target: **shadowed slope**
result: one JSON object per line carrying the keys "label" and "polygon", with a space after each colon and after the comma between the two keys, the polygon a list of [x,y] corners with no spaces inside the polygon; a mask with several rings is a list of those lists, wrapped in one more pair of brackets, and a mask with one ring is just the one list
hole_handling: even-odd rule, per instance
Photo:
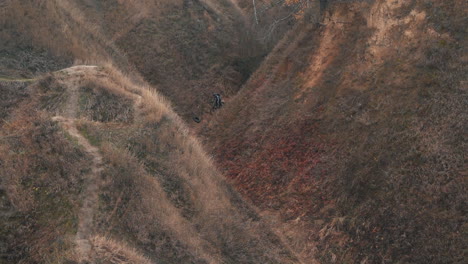
{"label": "shadowed slope", "polygon": [[262,57],[257,41],[249,37],[249,32],[239,11],[229,0],[211,1],[114,1],[72,1],[68,0],[58,1],[49,0],[33,1],[12,0],[7,2],[0,12],[0,76],[32,76],[69,65],[75,61],[93,63],[108,61],[137,78],[140,74],[153,85],[158,85],[161,93],[176,104],[176,111],[186,120],[191,120],[194,115],[201,116],[208,112],[212,92],[217,92],[227,96],[234,94],[258,64]]}
{"label": "shadowed slope", "polygon": [[212,146],[220,166],[241,192],[262,209],[290,241],[292,247],[305,258],[315,258],[324,263],[378,263],[382,262],[441,263],[462,263],[465,233],[466,169],[464,161],[466,110],[466,57],[462,56],[466,42],[463,12],[468,7],[462,2],[429,4],[424,1],[381,1],[371,3],[333,5],[322,26],[303,25],[296,28],[281,42],[235,98],[230,101],[205,130],[206,144]]}
{"label": "shadowed slope", "polygon": [[[174,103],[175,110],[184,120],[191,120],[196,116],[201,117],[210,111],[212,93],[216,92],[228,96],[235,94],[241,85],[258,64],[262,54],[258,43],[249,36],[249,31],[242,16],[229,1],[212,1],[215,5],[209,4],[210,1],[195,1],[188,0],[165,4],[163,8],[156,7],[148,9],[146,14],[135,13],[119,5],[104,8],[109,14],[107,23],[111,37],[118,47],[126,53],[131,61],[146,80],[154,85],[158,85],[158,90],[165,96]],[[121,22],[122,16],[131,18]]]}
{"label": "shadowed slope", "polygon": [[[251,31],[243,26],[247,20],[230,1],[72,0],[0,0],[0,263],[63,263],[88,258],[93,262],[208,263],[302,263],[396,263],[463,263],[466,228],[466,86],[466,1],[380,0],[331,6],[320,25],[307,19],[290,31],[251,77],[264,55]],[[198,127],[215,154],[219,169],[233,181],[239,191],[263,211],[260,216],[231,189],[182,120],[203,116],[208,111],[212,92],[220,92],[225,98],[236,94],[209,123],[205,117]],[[73,61],[112,66],[93,68],[73,73],[73,68],[38,78],[41,74],[71,65]],[[158,85],[158,89],[172,101],[176,111],[148,85],[142,79]],[[240,9],[249,9],[250,1],[238,1]],[[77,251],[76,239],[84,243]],[[263,223],[266,218],[274,231]]]}

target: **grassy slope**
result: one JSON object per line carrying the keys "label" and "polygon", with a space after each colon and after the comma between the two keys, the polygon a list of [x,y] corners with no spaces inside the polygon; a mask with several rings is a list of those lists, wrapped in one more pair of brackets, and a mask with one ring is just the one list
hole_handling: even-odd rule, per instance
{"label": "grassy slope", "polygon": [[[118,248],[128,246],[127,255],[143,253],[159,263],[189,262],[202,263],[295,263],[294,258],[242,200],[220,177],[215,168],[172,111],[158,104],[159,99],[139,90],[145,100],[144,115],[149,115],[147,123],[134,124],[135,120],[134,98],[121,88],[132,79],[141,85],[143,83],[131,66],[126,57],[112,42],[117,41],[123,48],[133,35],[126,31],[126,25],[133,33],[140,23],[158,23],[155,28],[164,27],[161,32],[166,51],[177,42],[180,32],[170,31],[182,16],[187,15],[192,19],[203,18],[219,27],[208,34],[206,28],[189,28],[204,34],[201,40],[191,38],[199,36],[185,29],[182,25],[192,25],[193,20],[187,19],[178,28],[185,34],[184,52],[192,46],[204,57],[201,63],[194,61],[193,67],[185,67],[185,72],[197,71],[230,61],[219,52],[205,56],[205,51],[219,48],[232,32],[233,15],[221,16],[220,11],[230,9],[229,5],[195,4],[179,11],[180,3],[172,2],[153,7],[153,0],[147,3],[126,1],[124,8],[95,1],[39,1],[35,2],[15,0],[7,3],[0,18],[2,46],[6,52],[1,61],[5,76],[9,79],[25,76],[34,76],[70,63],[74,60],[103,63],[110,62],[125,70],[132,78],[117,77],[117,81],[106,83],[98,78],[84,79],[79,94],[81,117],[105,123],[104,129],[95,122],[83,122],[81,131],[91,143],[99,145],[108,166],[104,173],[108,182],[101,196],[102,202],[97,222],[101,236],[113,236],[116,240],[95,239],[95,259],[103,262],[106,257],[121,257]],[[50,121],[51,116],[62,113],[69,95],[57,76],[50,76],[30,87],[29,98],[23,105],[7,110],[18,96],[2,95],[2,103],[7,109],[2,115],[12,120],[2,126],[2,172],[2,199],[6,205],[3,224],[7,226],[2,234],[2,261],[13,261],[62,263],[77,258],[72,249],[73,239],[80,205],[78,195],[82,187],[80,180],[90,160],[73,138],[60,128],[59,124]],[[144,34],[134,40],[137,45],[126,47],[131,59],[136,47],[146,48],[145,41],[149,36]],[[179,65],[185,65],[185,57],[179,58],[171,66],[174,72]],[[142,4],[150,10],[148,16],[133,17],[141,13]],[[57,216],[57,223],[46,218],[49,213]],[[19,128],[27,134],[11,137]],[[24,170],[17,172],[18,163],[24,164]],[[45,197],[32,195],[40,189]],[[202,44],[212,37],[218,42]],[[168,16],[159,22],[160,12]],[[109,248],[115,248],[116,254],[109,253]],[[31,177],[34,184],[26,184]],[[52,166],[51,160],[60,160]],[[55,179],[65,173],[67,177]],[[161,78],[170,75],[168,70]],[[121,36],[117,30],[124,30]],[[151,136],[160,133],[156,139]],[[55,150],[59,145],[63,150]],[[165,209],[158,210],[155,205]]]}
{"label": "grassy slope", "polygon": [[[16,263],[23,259],[29,263],[38,262],[63,263],[64,259],[73,257],[72,246],[72,236],[76,233],[78,197],[81,187],[81,177],[84,172],[89,159],[79,147],[71,139],[69,135],[60,128],[56,122],[52,122],[46,113],[41,110],[43,108],[39,99],[46,95],[61,93],[58,89],[38,89],[40,84],[34,84],[33,89],[20,92],[22,100],[16,100],[15,108],[2,117],[6,122],[1,124],[0,146],[2,150],[0,156],[1,193],[3,202],[0,215],[2,224],[0,237],[1,243],[1,254],[0,263]],[[2,98],[2,105],[6,102]]]}
{"label": "grassy slope", "polygon": [[[125,133],[121,127],[116,130],[112,126],[105,128],[88,124],[84,126],[90,135],[94,135],[102,145],[105,156],[111,164],[115,164],[115,169],[108,172],[115,180],[104,194],[109,200],[104,199],[104,207],[116,211],[115,223],[102,222],[102,227],[117,235],[128,233],[131,239],[157,260],[169,263],[180,262],[188,262],[203,263],[207,261],[231,263],[254,263],[258,262],[271,263],[292,262],[288,252],[277,246],[279,242],[258,220],[253,212],[245,211],[243,203],[230,191],[196,141],[186,134],[186,130],[177,116],[171,112],[164,112],[158,117],[154,117],[157,105],[150,105],[158,98],[143,93],[142,111],[144,120],[135,120],[135,125],[125,128],[131,132],[122,138],[118,132]],[[129,149],[127,154],[113,153],[120,149]],[[142,179],[136,179],[129,172],[135,171]],[[114,142],[114,148],[109,148],[105,142]],[[152,201],[159,201],[159,206],[155,207]],[[271,251],[270,255],[263,254],[267,250]],[[115,206],[117,199],[122,203]]]}
{"label": "grassy slope", "polygon": [[39,76],[43,73],[60,69],[77,62],[112,62],[128,72],[133,72],[133,67],[127,60],[125,54],[118,49],[105,35],[95,5],[89,5],[92,1],[54,1],[50,0],[32,1],[13,0],[4,3],[0,11],[0,75],[14,78]]}
{"label": "grassy slope", "polygon": [[[465,117],[461,77],[466,72],[461,49],[465,35],[461,1],[450,4],[416,1],[389,13],[390,17],[404,17],[410,21],[383,29],[384,34],[375,38],[389,9],[385,5],[372,11],[378,21],[369,22],[370,8],[362,7],[334,13],[337,21],[344,22],[317,29],[299,27],[289,35],[293,43],[288,40],[269,56],[269,60],[206,132],[222,166],[243,192],[264,209],[273,209],[291,220],[282,229],[294,248],[304,256],[317,255],[324,263],[336,258],[342,262],[359,260],[371,262],[400,260],[408,262],[457,262],[448,255],[458,256],[466,227],[461,227],[465,196],[463,158],[462,124]],[[236,51],[223,55],[232,45],[222,42],[237,34],[229,27],[236,18],[220,17],[219,13],[197,4],[183,8],[177,3],[158,9],[148,5],[149,15],[138,17],[140,7],[154,1],[125,1],[125,8],[110,9],[98,1],[38,1],[13,0],[0,9],[1,76],[26,77],[68,65],[75,59],[94,61],[110,60],[131,72],[133,62],[146,78],[156,83],[163,82],[152,78],[156,73],[168,83],[161,85],[164,94],[169,95],[186,119],[204,112],[208,106],[206,93],[214,89],[233,95],[242,79],[237,65],[245,65],[244,61],[257,53],[255,49]],[[61,172],[74,169],[66,159],[54,166],[49,160],[76,158],[78,168],[86,159],[70,138],[46,117],[36,118],[37,104],[49,112],[61,107],[62,93],[59,86],[44,92],[44,101],[18,111],[13,122],[2,125],[2,165],[15,154],[15,159],[27,162],[25,171],[17,172],[18,164],[12,163],[2,167],[2,175],[14,175],[21,179],[44,169]],[[5,243],[16,251],[15,257],[42,260],[51,256],[46,245],[58,245],[58,257],[65,256],[69,241],[56,240],[73,231],[59,222],[50,225],[51,229],[42,228],[39,219],[49,211],[37,207],[41,196],[30,198],[26,204],[11,203],[2,191],[5,208],[23,208],[14,210],[15,216],[8,237],[17,237],[21,243]],[[163,170],[159,178],[162,188],[170,193],[167,204],[173,204],[184,218],[193,217],[193,199],[176,190],[187,183],[166,175],[172,159],[155,162],[138,155],[148,140],[132,130],[110,127],[112,134],[123,135],[106,138],[91,123],[82,130],[94,144],[108,140],[125,145],[125,138],[131,138],[136,157]],[[155,241],[144,236],[131,239],[130,244],[169,261],[171,256],[204,259],[196,254],[191,256],[190,247],[174,242],[175,233],[160,235]],[[120,114],[118,107],[108,109],[98,106],[113,96],[101,92],[102,85],[91,85],[92,91],[84,94],[82,115],[101,121],[116,117],[125,122],[133,119],[132,115]],[[36,186],[46,186],[45,193],[60,190],[63,182],[34,177],[34,185],[22,185],[14,181],[8,183],[26,194],[34,192]],[[213,253],[213,248],[232,241],[228,235],[215,242],[213,233],[204,245],[207,256],[254,256],[258,253]],[[115,206],[119,225],[107,229],[118,235],[123,226],[138,231],[119,206]],[[107,160],[129,160],[108,169],[118,174],[120,166],[141,171],[139,163],[120,154]],[[45,201],[61,212],[72,212],[77,205],[74,193],[67,198],[72,206]],[[29,230],[51,234],[49,230],[57,230],[46,243],[27,236]],[[123,203],[109,185],[107,207]],[[50,140],[66,146],[62,152],[50,153]],[[168,253],[153,250],[163,238],[168,247]],[[26,248],[31,245],[41,245],[36,255],[28,255]],[[422,23],[410,10],[428,12]],[[74,221],[74,213],[59,217],[66,223]],[[199,19],[200,25],[187,32],[183,29],[196,25],[188,17]],[[200,79],[190,79],[207,68],[211,69]],[[15,100],[6,95],[4,105],[10,107]],[[29,135],[10,138],[23,128]],[[175,77],[185,80],[175,85],[167,81]],[[194,67],[175,68],[190,60]],[[65,182],[79,178],[79,172],[74,173]],[[152,129],[138,131],[143,135],[153,133]],[[203,37],[192,42],[193,32]],[[161,15],[157,9],[165,12],[162,21],[155,19]],[[241,38],[233,44],[252,42]],[[217,54],[203,55],[210,50],[218,50]],[[24,225],[39,222],[39,228]],[[23,149],[32,149],[31,155],[26,155]],[[159,32],[163,41],[153,37]]]}
{"label": "grassy slope", "polygon": [[101,1],[55,1],[47,0],[35,2],[14,0],[7,3],[1,11],[0,22],[0,75],[13,76],[31,76],[52,70],[56,70],[77,61],[95,62],[110,61],[125,71],[140,74],[153,85],[158,85],[161,92],[178,106],[174,109],[186,120],[191,120],[195,116],[202,116],[210,111],[212,92],[218,92],[227,97],[234,94],[257,66],[264,53],[244,25],[243,17],[229,0],[217,1]]}
{"label": "grassy slope", "polygon": [[428,3],[424,1],[377,1],[373,4],[336,5],[323,27],[299,26],[280,44],[242,90],[215,118],[203,133],[216,153],[216,160],[242,193],[266,212],[279,212],[284,222],[281,228],[293,247],[305,257],[314,257],[325,263],[336,261],[343,263],[369,262],[440,263],[461,263],[466,236],[466,170],[463,151],[466,146],[463,134],[466,117],[466,58],[462,56],[466,35],[463,1]]}
{"label": "grassy slope", "polygon": [[[257,48],[258,44],[244,30],[242,18],[229,1],[220,1],[216,7],[206,4],[202,1],[181,1],[165,5],[163,9],[158,6],[148,8],[147,14],[136,17],[132,9],[127,9],[123,6],[109,4],[105,9],[109,13],[105,16],[107,25],[123,24],[120,28],[108,27],[109,35],[116,43],[119,48],[123,50],[145,79],[154,85],[158,85],[158,90],[175,104],[175,109],[184,119],[189,120],[196,116],[201,117],[209,111],[213,92],[218,92],[225,96],[229,96],[235,94],[239,88],[256,66],[257,62],[261,55]],[[131,17],[125,21],[121,22],[121,17]]]}
{"label": "grassy slope", "polygon": [[[282,246],[282,242],[265,226],[253,210],[225,183],[215,167],[178,117],[159,96],[145,87],[139,86],[113,68],[108,68],[94,74],[80,76],[79,89],[79,115],[83,118],[78,129],[91,143],[99,147],[106,165],[102,175],[102,188],[99,192],[99,210],[95,212],[93,250],[95,262],[118,257],[121,261],[146,258],[152,263],[296,263],[295,257]],[[69,77],[64,71],[46,77],[31,87],[26,100],[7,117],[9,121],[2,125],[1,149],[2,211],[2,261],[31,263],[42,262],[59,263],[76,259],[73,249],[73,238],[79,216],[79,194],[83,189],[83,176],[89,169],[90,159],[73,138],[66,133],[57,122],[52,122],[51,117],[64,112],[67,106],[63,104],[69,96],[66,84]],[[13,95],[4,100],[7,107]]]}

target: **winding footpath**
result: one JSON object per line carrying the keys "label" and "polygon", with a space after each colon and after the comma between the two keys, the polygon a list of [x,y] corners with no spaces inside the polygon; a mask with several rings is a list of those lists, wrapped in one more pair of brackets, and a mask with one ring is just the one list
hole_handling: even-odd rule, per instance
{"label": "winding footpath", "polygon": [[103,159],[98,148],[92,145],[78,130],[76,124],[78,110],[79,90],[79,85],[84,74],[95,71],[97,66],[76,66],[64,70],[58,73],[66,75],[66,81],[60,81],[66,87],[69,95],[67,102],[67,108],[64,113],[64,116],[55,116],[53,120],[60,122],[62,126],[92,158],[90,166],[90,171],[84,175],[84,187],[81,196],[82,204],[79,213],[78,229],[75,237],[76,251],[80,262],[85,262],[91,260],[90,254],[92,246],[90,240],[93,234],[93,222],[94,216],[98,202],[98,196],[101,180],[100,176],[103,170]]}

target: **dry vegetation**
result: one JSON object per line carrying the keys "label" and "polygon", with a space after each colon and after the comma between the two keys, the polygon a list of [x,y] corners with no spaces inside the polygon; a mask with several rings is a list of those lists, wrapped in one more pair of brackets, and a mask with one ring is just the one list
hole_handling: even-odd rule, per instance
{"label": "dry vegetation", "polygon": [[[2,124],[0,140],[0,175],[2,194],[2,198],[7,200],[1,214],[1,263],[63,263],[64,259],[73,257],[72,237],[76,231],[78,195],[81,188],[81,177],[87,168],[88,158],[61,128],[56,122],[52,122],[46,113],[39,110],[39,92],[32,92],[8,117],[8,121]],[[31,90],[37,91],[42,84],[37,82]]]}
{"label": "dry vegetation", "polygon": [[198,142],[188,134],[188,130],[182,122],[159,97],[156,93],[134,85],[115,70],[106,70],[115,82],[109,81],[109,85],[118,85],[127,91],[141,94],[141,103],[135,111],[139,113],[133,124],[127,127],[108,125],[101,125],[91,122],[83,122],[82,130],[102,147],[103,155],[110,167],[104,172],[105,179],[109,183],[102,195],[102,221],[99,226],[111,236],[130,241],[143,250],[152,259],[165,263],[294,263],[294,258],[280,246],[281,242],[259,221],[255,213],[244,204],[226,185],[209,158],[204,154]]}
{"label": "dry vegetation", "polygon": [[227,95],[235,93],[245,77],[241,76],[240,69],[235,65],[240,59],[238,53],[236,35],[240,35],[232,25],[238,23],[236,19],[224,17],[198,2],[192,2],[190,6],[175,3],[168,8],[161,11],[161,16],[142,19],[133,25],[126,34],[115,40],[117,45],[128,54],[129,59],[135,64],[138,70],[151,84],[158,85],[158,90],[175,103],[175,109],[185,120],[190,120],[195,116],[202,116],[210,108],[209,101],[213,92],[219,92]]}
{"label": "dry vegetation", "polygon": [[42,0],[37,1],[9,0],[0,9],[0,61],[0,75],[15,76],[36,76],[46,72],[60,69],[70,65],[74,62],[101,62],[112,61],[128,72],[132,72],[132,67],[124,55],[106,36],[102,25],[98,23],[97,14],[89,9],[83,2]]}
{"label": "dry vegetation", "polygon": [[[66,115],[71,103],[71,84],[81,97],[77,97],[81,119],[78,123],[78,129],[91,143],[99,148],[103,159],[98,210],[94,213],[93,232],[97,236],[89,241],[93,247],[89,258],[97,263],[296,263],[295,257],[283,247],[281,242],[235,192],[229,188],[199,144],[189,133],[182,121],[162,98],[148,86],[140,86],[108,64],[105,68],[68,69],[48,75],[30,87],[28,97],[3,126],[1,163],[2,195],[7,213],[2,214],[5,230],[1,237],[6,246],[2,250],[2,261],[33,263],[37,262],[60,263],[82,259],[76,253],[73,237],[77,230],[80,208],[80,196],[86,189],[84,175],[93,170],[91,159],[80,143],[56,122],[50,121],[54,115]],[[7,137],[16,129],[22,129],[15,137]],[[6,97],[5,106],[11,101]]]}
{"label": "dry vegetation", "polygon": [[89,81],[83,84],[83,89],[80,90],[79,100],[81,116],[86,119],[99,122],[120,122],[127,123],[133,121],[134,113],[134,100],[124,93],[114,93],[106,89],[105,86],[101,87],[98,82],[93,82]]}
{"label": "dry vegetation", "polygon": [[96,263],[129,264],[151,264],[152,262],[147,258],[143,256],[139,253],[132,249],[127,245],[121,243],[104,237],[96,236],[92,239],[92,243],[96,256]]}
{"label": "dry vegetation", "polygon": [[267,51],[261,48],[258,41],[245,26],[244,18],[230,0],[214,1],[103,1],[54,1],[50,0],[32,1],[11,0],[0,11],[0,76],[34,76],[52,70],[57,70],[75,62],[91,64],[101,64],[105,61],[110,61],[120,69],[137,76],[136,71],[153,85],[158,85],[159,91],[171,100],[176,103],[175,110],[186,120],[192,120],[193,116],[203,117],[210,109],[211,94],[216,91],[226,97],[233,95],[257,67]]}
{"label": "dry vegetation", "polygon": [[280,228],[289,239],[295,250],[310,261],[314,258],[323,263],[462,263],[466,238],[466,170],[464,159],[466,120],[466,58],[462,56],[466,42],[466,18],[460,10],[466,10],[466,4],[461,1],[430,3],[426,1],[377,1],[370,3],[334,5],[321,26],[300,25],[282,41],[246,85],[204,132],[217,154],[217,160],[236,186],[268,215],[279,213],[285,224]]}
{"label": "dry vegetation", "polygon": [[[93,157],[55,116],[74,118],[72,122],[102,158],[98,186],[99,201],[93,214],[90,260],[94,263],[418,263],[463,263],[467,242],[465,139],[467,119],[466,108],[466,1],[381,0],[333,4],[323,17],[314,9],[296,12],[291,1],[257,1],[262,12],[259,25],[253,20],[251,1],[140,1],[0,0],[0,263],[78,263],[81,257],[77,255],[75,238],[79,225],[82,196],[87,190],[86,175],[93,171]],[[213,161],[183,121],[203,116],[202,126],[196,129],[216,156]],[[229,101],[220,112],[209,116],[211,92],[220,92]],[[56,70],[82,62],[100,66],[82,71]],[[276,20],[291,15],[269,37],[262,40]],[[223,174],[231,180],[237,191],[225,182]],[[70,110],[70,102],[76,100],[77,109]],[[260,214],[249,203],[259,207]]]}
{"label": "dry vegetation", "polygon": [[25,99],[28,95],[26,91],[26,87],[28,86],[28,82],[14,82],[8,81],[8,82],[0,80],[0,125],[7,119],[9,115],[20,102]]}

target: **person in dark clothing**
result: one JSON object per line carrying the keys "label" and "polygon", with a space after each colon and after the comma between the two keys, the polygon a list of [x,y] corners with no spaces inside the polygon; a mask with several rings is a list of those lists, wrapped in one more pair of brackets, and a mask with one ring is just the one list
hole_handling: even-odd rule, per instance
{"label": "person in dark clothing", "polygon": [[323,13],[326,9],[328,4],[328,0],[320,0],[320,12]]}
{"label": "person in dark clothing", "polygon": [[224,103],[223,102],[220,94],[216,93],[214,93],[213,96],[214,96],[214,100],[213,109],[215,110],[221,108]]}

